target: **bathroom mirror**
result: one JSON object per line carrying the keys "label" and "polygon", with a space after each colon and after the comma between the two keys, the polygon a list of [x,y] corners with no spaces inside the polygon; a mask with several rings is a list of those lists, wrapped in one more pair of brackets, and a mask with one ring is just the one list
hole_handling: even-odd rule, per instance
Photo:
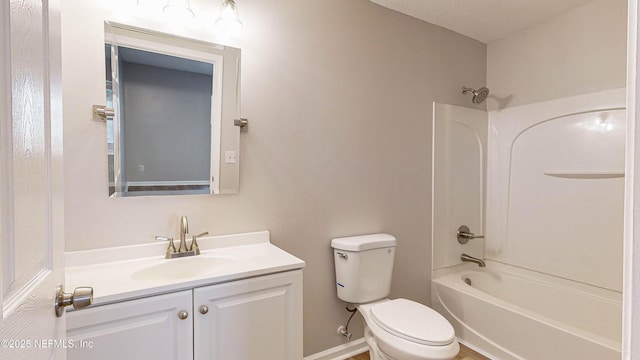
{"label": "bathroom mirror", "polygon": [[156,32],[105,21],[106,109],[113,109],[113,114],[107,114],[108,193],[110,197],[237,193],[239,180],[238,167],[239,127],[234,125],[234,119],[239,118],[239,99],[240,49]]}

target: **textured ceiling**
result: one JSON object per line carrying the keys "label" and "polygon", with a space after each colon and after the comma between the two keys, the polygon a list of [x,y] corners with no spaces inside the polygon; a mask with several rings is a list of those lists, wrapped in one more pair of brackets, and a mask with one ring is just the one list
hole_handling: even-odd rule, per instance
{"label": "textured ceiling", "polygon": [[569,9],[588,3],[594,0],[371,0],[372,2],[388,8],[454,31],[485,43],[490,43],[514,32],[545,21]]}

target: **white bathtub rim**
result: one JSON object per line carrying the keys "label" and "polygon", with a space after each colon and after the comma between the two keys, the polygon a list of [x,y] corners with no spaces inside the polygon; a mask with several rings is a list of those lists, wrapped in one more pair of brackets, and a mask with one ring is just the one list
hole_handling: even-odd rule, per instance
{"label": "white bathtub rim", "polygon": [[[532,320],[537,321],[554,328],[565,333],[581,337],[592,341],[612,350],[620,351],[621,347],[621,342],[617,342],[613,340],[581,329],[565,323],[558,321],[521,307],[489,294],[471,286],[466,285],[463,281],[461,277],[464,273],[478,271],[478,268],[459,267],[457,272],[451,271],[447,274],[433,279],[432,281],[437,285],[446,287],[465,294],[481,301],[487,301],[495,305],[520,314]],[[439,292],[438,286],[435,286],[435,294],[440,303],[452,317],[466,328],[495,346],[501,349],[503,348],[487,339],[456,316],[452,312],[441,299]],[[508,275],[519,277],[519,275],[510,274]],[[527,276],[527,280],[532,279]],[[590,292],[586,294],[592,295]],[[510,354],[512,353],[505,351]]]}
{"label": "white bathtub rim", "polygon": [[[594,287],[588,290],[583,287],[591,285],[572,282],[565,285],[560,282],[567,280],[558,278],[553,281],[547,281],[544,277],[549,275],[533,272],[534,274],[519,273],[512,271],[505,271],[505,268],[499,269],[492,266],[484,269],[477,268],[471,269],[462,269],[458,272],[451,273],[446,276],[439,277],[447,280],[450,277],[459,277],[462,281],[466,275],[472,276],[473,273],[492,274],[496,274],[502,278],[509,279],[515,279],[532,283],[549,288],[555,288],[564,291],[570,291],[614,305],[621,305],[621,294],[608,289]],[[482,293],[490,294],[483,291],[479,290]],[[463,284],[463,288],[467,287]]]}
{"label": "white bathtub rim", "polygon": [[[436,286],[436,292],[435,294],[439,303],[447,312],[451,317],[469,331],[481,339],[503,352],[509,355],[518,360],[526,360],[486,337],[471,327],[452,312],[449,308],[441,298]],[[492,359],[496,360],[500,360],[498,357],[485,351],[478,351],[478,348],[474,346],[474,350],[482,353]],[[469,345],[465,341],[458,337],[457,338],[458,342],[461,342],[467,346]],[[486,300],[484,298],[480,300]]]}
{"label": "white bathtub rim", "polygon": [[548,286],[568,287],[575,291],[603,299],[610,300],[620,303],[622,302],[622,292],[579,282],[539,272],[492,260],[485,260],[487,268],[480,268],[474,264],[465,263],[445,268],[435,269],[433,273],[433,279],[439,278],[454,273],[458,274],[465,271],[478,271],[495,272],[529,280],[535,282],[542,283]]}
{"label": "white bathtub rim", "polygon": [[[450,286],[452,276],[448,276],[444,279],[441,278],[433,280],[436,284],[456,290],[481,301],[487,301],[495,305],[520,314],[534,321],[538,321],[546,325],[568,334],[574,335],[591,340],[603,346],[616,351],[620,351],[621,343],[601,336],[555,320],[523,308],[467,285],[463,283],[461,279],[455,278],[458,280],[454,286]],[[483,338],[480,334],[452,313],[451,311],[442,300],[438,291],[438,287],[436,285],[435,292],[439,302],[446,309],[449,314],[471,331],[477,335]],[[446,282],[441,280],[448,280]]]}
{"label": "white bathtub rim", "polygon": [[[532,312],[514,306],[519,315],[532,319],[565,333],[591,341],[603,347],[615,352],[620,353],[621,349],[621,344],[616,344],[612,341],[601,337],[564,324],[560,327],[542,320],[543,317]],[[463,321],[451,311],[441,298],[437,290],[435,290],[435,294],[440,307],[446,311],[448,316],[452,318],[461,326],[481,340],[501,352],[511,357],[516,360],[530,360],[525,358],[521,357],[478,332],[466,322]],[[485,349],[481,350],[477,347],[473,347],[475,350],[491,359],[500,360],[501,358],[489,352]],[[493,304],[497,306],[503,306],[503,301],[487,294],[478,300],[483,301],[492,300],[487,297],[498,300],[502,304]],[[466,345],[471,344],[457,336],[458,342]],[[480,298],[472,294],[466,293],[464,294],[476,298]],[[508,308],[504,311],[514,311]],[[443,286],[447,285],[437,284]]]}

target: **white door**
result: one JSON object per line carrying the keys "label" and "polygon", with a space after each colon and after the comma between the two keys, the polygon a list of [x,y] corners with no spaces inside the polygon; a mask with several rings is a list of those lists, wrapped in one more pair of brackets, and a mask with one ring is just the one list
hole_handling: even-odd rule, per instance
{"label": "white door", "polygon": [[55,290],[63,282],[64,276],[62,263],[64,242],[62,139],[62,105],[61,101],[59,0],[1,0],[0,5],[0,242],[0,314],[0,359],[64,359],[66,355],[65,346],[64,318],[56,318],[53,307]]}

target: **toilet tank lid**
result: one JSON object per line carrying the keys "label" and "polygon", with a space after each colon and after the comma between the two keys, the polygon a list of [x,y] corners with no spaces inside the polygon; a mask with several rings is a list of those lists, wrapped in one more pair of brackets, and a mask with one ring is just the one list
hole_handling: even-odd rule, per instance
{"label": "toilet tank lid", "polygon": [[331,242],[331,247],[335,249],[350,251],[362,251],[375,249],[379,248],[394,247],[396,246],[397,242],[396,238],[390,234],[378,233],[379,234],[374,234],[335,238]]}

